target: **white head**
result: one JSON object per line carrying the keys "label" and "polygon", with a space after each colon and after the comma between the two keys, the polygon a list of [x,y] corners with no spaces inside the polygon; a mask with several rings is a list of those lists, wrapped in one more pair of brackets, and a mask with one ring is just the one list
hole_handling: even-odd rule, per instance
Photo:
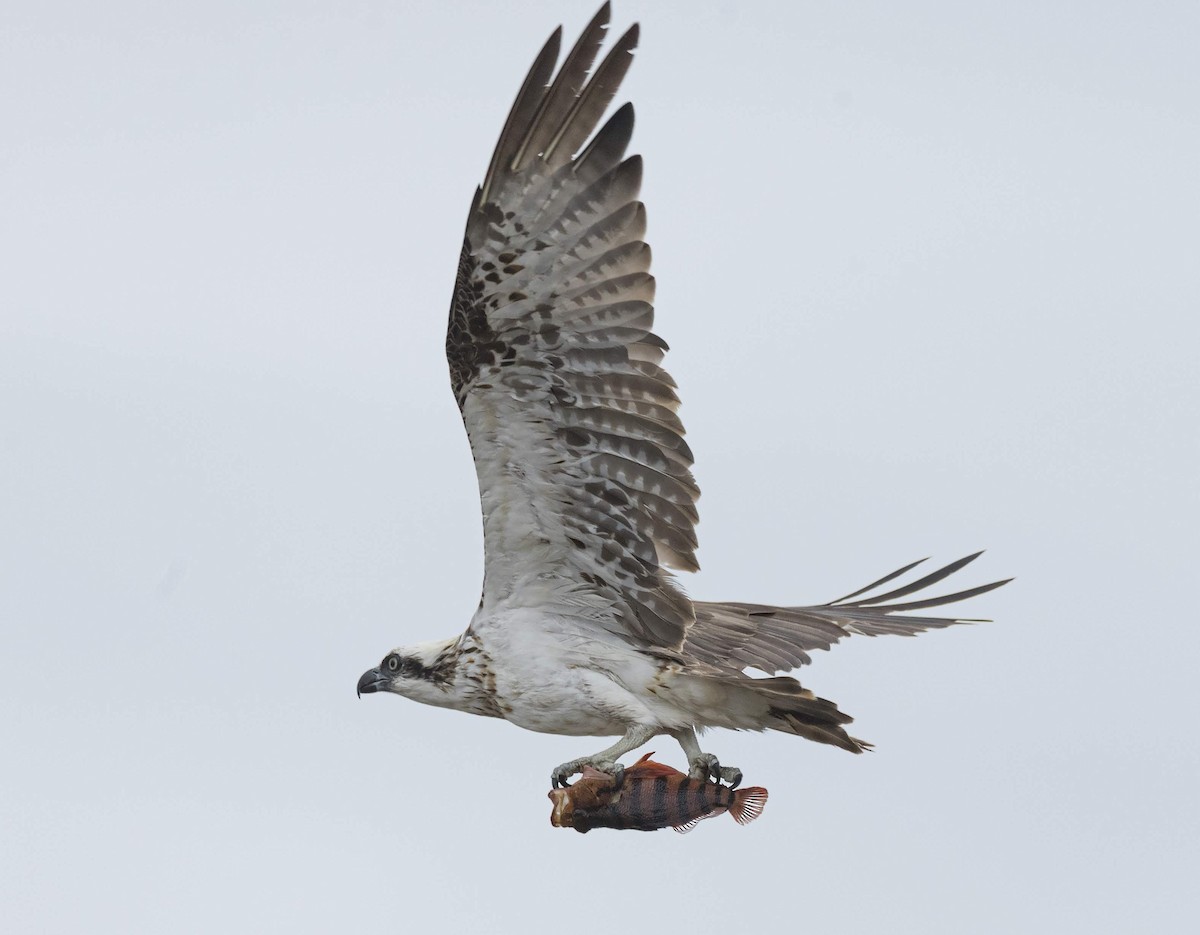
{"label": "white head", "polygon": [[360,677],[357,687],[359,697],[364,693],[389,692],[429,704],[441,706],[454,706],[453,691],[457,661],[455,639],[396,648],[385,657],[378,667],[369,670]]}

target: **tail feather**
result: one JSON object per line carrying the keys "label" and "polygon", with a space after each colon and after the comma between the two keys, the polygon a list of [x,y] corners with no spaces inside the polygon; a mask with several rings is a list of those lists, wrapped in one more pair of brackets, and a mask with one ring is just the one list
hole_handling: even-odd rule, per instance
{"label": "tail feather", "polygon": [[692,712],[697,726],[752,730],[776,730],[859,753],[871,747],[869,743],[849,736],[843,726],[854,719],[838,709],[834,702],[816,696],[791,677],[752,678],[742,673],[677,673],[669,682],[669,689],[675,701],[685,710]]}
{"label": "tail feather", "polygon": [[843,726],[852,722],[853,718],[840,710],[834,702],[816,696],[792,677],[777,677],[761,679],[744,678],[744,688],[756,694],[768,703],[766,723],[767,728],[804,737],[818,742],[830,744],[855,753],[864,752],[871,744],[848,735]]}
{"label": "tail feather", "polygon": [[[772,708],[770,712],[771,718],[768,726],[772,729],[806,738],[818,742],[833,745],[856,754],[870,750],[873,745],[869,742],[851,736],[839,725],[818,722],[804,712]],[[842,715],[847,722],[853,719]]]}

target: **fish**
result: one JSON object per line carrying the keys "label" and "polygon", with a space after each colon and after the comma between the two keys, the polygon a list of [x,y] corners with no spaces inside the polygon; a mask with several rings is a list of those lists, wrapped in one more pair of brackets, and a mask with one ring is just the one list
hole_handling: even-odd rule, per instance
{"label": "fish", "polygon": [[686,834],[701,821],[728,811],[739,824],[747,824],[761,815],[768,798],[768,791],[760,786],[735,790],[720,783],[694,779],[672,767],[650,760],[654,753],[648,753],[617,777],[586,766],[581,779],[566,788],[553,789],[547,794],[552,802],[551,824],[555,827],[570,827],[583,834],[595,828],[649,831],[669,827]]}

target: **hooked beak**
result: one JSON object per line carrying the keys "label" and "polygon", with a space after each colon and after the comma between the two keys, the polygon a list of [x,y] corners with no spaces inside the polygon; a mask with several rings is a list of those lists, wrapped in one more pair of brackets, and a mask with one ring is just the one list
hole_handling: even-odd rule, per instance
{"label": "hooked beak", "polygon": [[386,689],[389,679],[382,674],[379,668],[374,668],[364,673],[360,678],[357,684],[357,694],[359,698],[364,693],[375,693]]}

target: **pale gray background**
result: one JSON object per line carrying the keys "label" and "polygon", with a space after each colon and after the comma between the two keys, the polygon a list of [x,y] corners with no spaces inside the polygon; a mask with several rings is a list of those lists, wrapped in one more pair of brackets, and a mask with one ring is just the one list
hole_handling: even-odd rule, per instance
{"label": "pale gray background", "polygon": [[386,698],[354,699],[355,679],[395,644],[458,633],[475,607],[482,570],[473,472],[440,351],[465,210],[526,65],[556,22],[574,39],[595,3],[6,3],[0,17],[1,168],[0,481],[0,899],[6,932],[739,931],[751,926],[824,933],[1191,931],[1196,909],[1197,411],[1199,8],[1193,3],[618,3],[616,24],[641,20],[644,39],[622,97],[636,100],[663,335],[669,340],[704,495],[697,597],[788,602],[827,600],[923,554],[943,561],[988,546],[964,584],[1015,574],[1018,582],[963,609],[997,622],[907,640],[851,640],[801,674],[806,684],[843,705],[878,751],[862,758],[783,736],[713,734],[707,746],[772,792],[765,818],[747,829],[721,818],[687,836],[552,831],[545,791],[551,766],[599,746]]}

